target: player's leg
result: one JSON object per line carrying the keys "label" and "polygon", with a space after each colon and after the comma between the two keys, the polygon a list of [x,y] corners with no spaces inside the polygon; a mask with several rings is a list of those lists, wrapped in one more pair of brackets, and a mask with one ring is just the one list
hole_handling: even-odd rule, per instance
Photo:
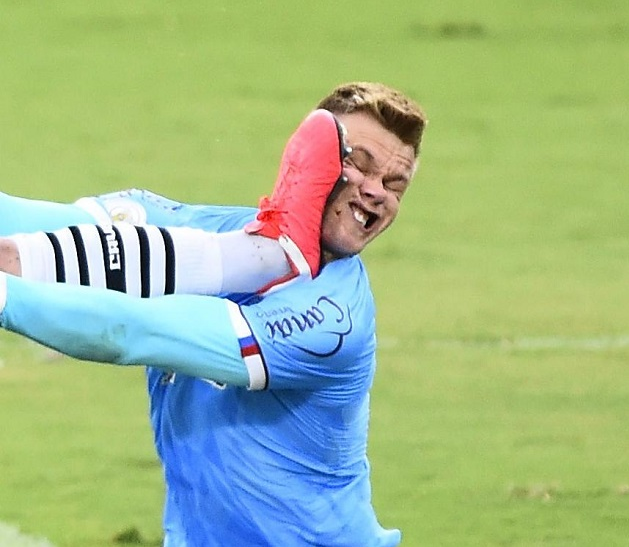
{"label": "player's leg", "polygon": [[[218,234],[185,228],[162,228],[124,224],[98,227],[91,225],[69,227],[52,233],[21,234],[0,246],[0,269],[34,280],[98,286],[146,297],[172,293],[215,294],[230,292],[263,292],[302,275],[308,277],[318,274],[320,250],[320,224],[326,200],[334,185],[341,177],[343,159],[348,150],[344,143],[342,129],[330,112],[319,110],[308,116],[290,139],[285,149],[279,175],[271,198],[265,198],[256,221],[247,226],[247,233],[240,231]],[[98,219],[98,209],[90,214],[90,223],[94,219],[108,222],[109,218]],[[18,266],[19,272],[7,268]],[[19,260],[14,259],[17,250]]]}
{"label": "player's leg", "polygon": [[19,250],[16,242],[10,239],[4,238],[0,238],[0,271],[21,277],[22,271]]}
{"label": "player's leg", "polygon": [[195,294],[216,295],[228,293],[254,293],[291,272],[285,253],[276,240],[247,234],[243,230],[223,233],[215,233],[186,227],[164,228],[149,225],[137,226],[125,223],[100,226],[88,224],[69,227],[52,232],[37,232],[0,238],[0,270],[32,280],[47,282],[56,282],[105,288],[141,297],[152,297],[167,294]]}
{"label": "player's leg", "polygon": [[320,265],[320,233],[323,210],[328,197],[336,183],[342,180],[343,160],[350,151],[344,140],[345,130],[332,114],[325,110],[315,110],[302,122],[285,147],[279,172],[272,195],[261,200],[259,213],[255,221],[246,226],[246,232],[278,240],[289,258],[294,275],[317,276]]}

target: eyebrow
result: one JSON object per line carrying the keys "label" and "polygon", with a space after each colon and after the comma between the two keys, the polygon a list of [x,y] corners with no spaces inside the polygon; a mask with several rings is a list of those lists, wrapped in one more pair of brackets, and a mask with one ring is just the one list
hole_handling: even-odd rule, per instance
{"label": "eyebrow", "polygon": [[361,152],[365,154],[370,161],[375,161],[375,157],[368,149],[361,145],[356,145],[358,146],[352,146],[352,152]]}

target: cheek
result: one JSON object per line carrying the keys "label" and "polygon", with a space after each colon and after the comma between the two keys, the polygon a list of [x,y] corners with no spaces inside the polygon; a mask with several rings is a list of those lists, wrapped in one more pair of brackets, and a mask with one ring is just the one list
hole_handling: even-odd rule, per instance
{"label": "cheek", "polygon": [[328,244],[332,243],[337,232],[340,221],[339,217],[340,213],[339,209],[331,205],[326,210],[323,217],[321,227],[321,243]]}
{"label": "cheek", "polygon": [[353,241],[354,237],[348,227],[348,223],[347,218],[344,218],[340,210],[330,206],[327,210],[322,222],[321,231],[321,244],[323,249],[328,251],[337,256],[344,256],[354,252],[353,245]]}
{"label": "cheek", "polygon": [[387,203],[387,215],[392,221],[396,218],[399,212],[401,203],[398,196],[389,196]]}
{"label": "cheek", "polygon": [[329,232],[340,222],[341,212],[342,211],[339,200],[331,200],[327,205],[323,213],[321,229],[322,233],[325,232]]}

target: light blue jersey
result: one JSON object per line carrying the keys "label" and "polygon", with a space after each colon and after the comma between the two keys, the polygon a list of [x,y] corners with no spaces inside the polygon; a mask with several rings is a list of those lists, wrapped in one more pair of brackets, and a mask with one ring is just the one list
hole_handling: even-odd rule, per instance
{"label": "light blue jersey", "polygon": [[[159,312],[169,311],[164,320],[150,319],[155,346],[147,349],[143,332],[116,341],[124,351],[92,356],[98,360],[134,362],[134,358],[154,358],[147,370],[151,419],[157,450],[164,466],[167,493],[164,516],[165,547],[286,546],[330,546],[381,547],[399,545],[400,531],[381,528],[372,509],[368,461],[366,455],[369,412],[369,392],[375,370],[375,332],[374,305],[367,275],[359,257],[351,257],[327,264],[315,280],[292,285],[263,297],[230,295],[233,303],[211,297],[162,297]],[[12,279],[8,292],[24,290],[14,309],[9,298],[3,318],[4,326],[44,342],[61,340],[55,328],[74,316],[60,310],[75,294],[88,315],[95,309],[124,320],[128,297],[110,291],[64,286],[64,293]],[[227,231],[241,228],[256,212],[249,208],[182,205],[146,192],[133,192],[100,197],[99,204],[116,203],[118,215],[138,214],[128,200],[140,205],[148,223],[202,228],[209,231]],[[219,378],[229,378],[235,361],[245,362],[249,386],[221,385],[178,372],[169,372],[168,361],[175,371],[196,371],[196,367],[229,371]],[[103,333],[91,332],[89,316],[79,314],[75,333],[67,336],[67,347],[77,345],[95,352]],[[29,297],[33,311],[46,326],[37,325],[28,314]],[[144,302],[148,314],[159,304]],[[166,329],[168,340],[163,340],[160,329]]]}
{"label": "light blue jersey", "polygon": [[[315,280],[272,293],[258,302],[240,307],[246,327],[239,333],[243,356],[261,355],[262,391],[218,386],[179,374],[169,379],[160,370],[148,369],[151,415],[157,449],[166,466],[167,500],[164,521],[169,546],[203,547],[240,545],[263,546],[396,546],[401,539],[398,530],[385,530],[378,524],[371,503],[368,461],[366,455],[369,409],[369,391],[375,370],[375,310],[367,274],[358,256],[329,263]],[[253,217],[255,210],[235,207],[187,206],[145,193],[131,193],[146,207],[149,222],[167,222],[217,231],[237,230]],[[237,330],[243,328],[237,317],[232,319]]]}
{"label": "light blue jersey", "polygon": [[171,381],[155,370],[149,372],[151,414],[158,450],[165,464],[168,498],[165,526],[173,534],[173,545],[208,546],[241,545],[272,545],[373,546],[398,545],[399,533],[384,531],[378,524],[372,509],[366,448],[369,411],[369,392],[375,368],[373,303],[360,259],[354,258],[332,263],[311,283],[278,291],[255,304],[241,306],[242,317],[250,329],[239,332],[243,356],[259,355],[263,378],[258,386],[263,392],[227,386],[223,389],[189,377],[175,376]]}

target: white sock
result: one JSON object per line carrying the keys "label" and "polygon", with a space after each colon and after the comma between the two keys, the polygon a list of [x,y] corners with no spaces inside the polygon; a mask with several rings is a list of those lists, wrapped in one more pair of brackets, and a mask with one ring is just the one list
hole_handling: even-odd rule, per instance
{"label": "white sock", "polygon": [[266,237],[248,234],[241,230],[232,232],[216,234],[222,257],[223,273],[223,287],[222,292],[240,292],[251,293],[255,292],[291,272],[284,250],[277,241]]}
{"label": "white sock", "polygon": [[10,238],[17,244],[24,278],[38,281],[82,284],[119,290],[135,296],[157,296],[170,293],[215,295],[223,293],[254,293],[291,272],[284,250],[276,240],[248,234],[241,230],[219,234],[191,228],[159,228],[148,225],[142,226],[121,223],[110,226],[81,225],[48,233],[18,234]]}

